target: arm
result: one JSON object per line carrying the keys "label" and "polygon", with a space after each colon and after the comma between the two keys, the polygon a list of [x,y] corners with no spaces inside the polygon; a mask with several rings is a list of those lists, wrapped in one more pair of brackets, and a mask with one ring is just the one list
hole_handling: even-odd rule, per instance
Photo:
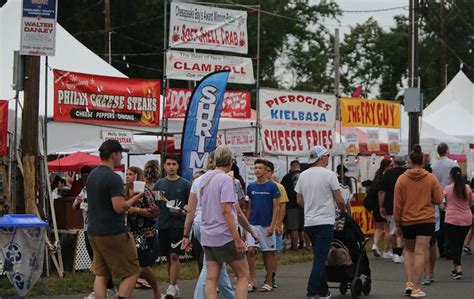
{"label": "arm", "polygon": [[443,193],[442,189],[441,191],[441,186],[436,178],[437,177],[432,176],[433,180],[432,195],[433,203],[438,205],[442,203]]}
{"label": "arm", "polygon": [[250,225],[245,215],[238,204],[236,204],[237,214],[239,224],[241,225],[244,230],[250,232],[254,239],[257,241],[259,240],[258,234],[255,233],[255,232]]}
{"label": "arm", "polygon": [[395,185],[394,194],[394,203],[393,218],[394,222],[397,227],[400,227],[401,223],[401,219],[400,217],[402,209],[402,202],[403,198],[402,197],[402,193],[400,183],[400,178]]}
{"label": "arm", "polygon": [[337,206],[339,209],[341,213],[347,213],[346,208],[343,196],[341,190],[335,190],[337,191],[333,191],[333,196]]}
{"label": "arm", "polygon": [[79,194],[75,199],[72,205],[73,209],[79,209],[80,207],[80,205],[83,201],[83,199]]}
{"label": "arm", "polygon": [[252,202],[250,198],[247,204],[246,216],[248,220],[250,219],[252,207]]}
{"label": "arm", "polygon": [[277,223],[276,228],[278,236],[279,234],[280,236],[283,232],[283,222],[286,212],[286,202],[281,202],[283,203],[279,203],[279,209]]}
{"label": "arm", "polygon": [[296,193],[297,201],[297,203],[300,207],[304,207],[304,199],[302,194],[298,193]]}
{"label": "arm", "polygon": [[125,201],[125,198],[122,196],[118,196],[112,197],[112,203],[114,211],[118,214],[122,214],[126,212],[128,210],[134,205],[142,200],[144,192],[142,192],[130,198],[129,200]]}
{"label": "arm", "polygon": [[183,236],[189,237],[190,232],[193,221],[195,214],[197,203],[197,197],[195,193],[190,193],[189,195],[187,211],[184,227],[184,232]]}
{"label": "arm", "polygon": [[239,253],[243,253],[245,250],[245,246],[238,232],[237,227],[234,222],[233,211],[232,207],[233,203],[231,202],[225,202],[220,204],[222,213],[228,226],[236,246],[237,250]]}
{"label": "arm", "polygon": [[267,230],[267,236],[272,236],[273,234],[277,223],[279,210],[279,200],[278,198],[274,198],[273,201],[273,207],[272,220],[270,225],[268,229]]}
{"label": "arm", "polygon": [[380,215],[384,218],[386,218],[386,212],[384,206],[385,196],[385,192],[383,191],[379,191],[378,194],[378,201],[380,209]]}

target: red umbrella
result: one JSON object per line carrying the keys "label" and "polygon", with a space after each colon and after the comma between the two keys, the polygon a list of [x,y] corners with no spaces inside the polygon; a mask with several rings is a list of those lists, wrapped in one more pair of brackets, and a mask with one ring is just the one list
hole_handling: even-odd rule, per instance
{"label": "red umbrella", "polygon": [[[49,171],[54,171],[58,172],[71,171],[79,172],[83,166],[89,166],[94,167],[101,164],[101,159],[97,156],[86,153],[80,152],[75,153],[63,158],[49,162],[48,161],[48,165]],[[122,164],[116,170],[124,171],[124,164]]]}

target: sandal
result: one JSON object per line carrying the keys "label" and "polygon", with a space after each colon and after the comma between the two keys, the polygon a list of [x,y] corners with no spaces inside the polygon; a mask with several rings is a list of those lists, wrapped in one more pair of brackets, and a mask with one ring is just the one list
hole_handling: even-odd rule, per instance
{"label": "sandal", "polygon": [[426,297],[426,293],[420,289],[413,289],[412,294],[411,292],[411,297],[413,298]]}
{"label": "sandal", "polygon": [[266,284],[264,284],[260,287],[258,291],[261,292],[271,292],[273,290],[272,286],[269,285],[265,283]]}
{"label": "sandal", "polygon": [[251,284],[248,284],[248,292],[255,292],[257,289],[257,287]]}
{"label": "sandal", "polygon": [[413,290],[413,286],[414,286],[412,282],[408,282],[406,283],[405,294],[407,296],[411,296]]}

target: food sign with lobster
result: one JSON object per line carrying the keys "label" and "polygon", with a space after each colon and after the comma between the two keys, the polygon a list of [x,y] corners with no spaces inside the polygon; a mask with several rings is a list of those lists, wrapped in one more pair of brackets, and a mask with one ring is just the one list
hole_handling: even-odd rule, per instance
{"label": "food sign with lobster", "polygon": [[109,124],[154,127],[159,126],[161,83],[157,80],[135,79],[93,75],[60,70],[54,70],[54,120],[65,122],[79,122],[93,124]]}

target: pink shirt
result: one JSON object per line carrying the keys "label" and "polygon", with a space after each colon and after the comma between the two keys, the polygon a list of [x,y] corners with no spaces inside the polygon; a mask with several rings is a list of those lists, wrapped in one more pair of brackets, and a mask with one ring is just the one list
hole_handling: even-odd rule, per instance
{"label": "pink shirt", "polygon": [[472,224],[471,202],[472,196],[470,188],[468,185],[465,185],[468,198],[468,200],[461,198],[457,197],[454,191],[454,184],[450,184],[444,188],[444,194],[447,200],[447,206],[445,222],[453,225],[462,226],[471,226]]}

